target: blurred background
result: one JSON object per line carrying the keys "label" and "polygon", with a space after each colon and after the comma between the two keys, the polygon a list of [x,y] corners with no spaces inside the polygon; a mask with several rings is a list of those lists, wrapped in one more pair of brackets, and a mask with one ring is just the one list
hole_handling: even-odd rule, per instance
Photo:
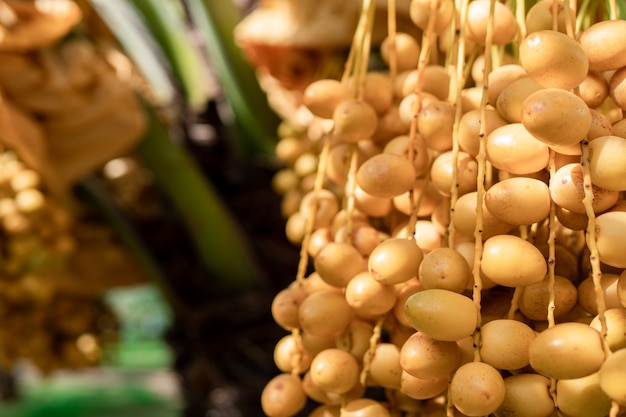
{"label": "blurred background", "polygon": [[[269,106],[266,92],[259,86],[258,64],[234,37],[236,26],[259,5],[252,1],[205,0],[0,0],[0,321],[0,417],[8,416],[260,416],[260,390],[277,371],[272,358],[275,343],[286,333],[274,323],[269,309],[273,296],[295,278],[299,250],[286,239],[280,197],[272,187],[272,178],[283,166],[274,151],[281,117]],[[298,57],[287,75],[296,83],[309,76]]]}

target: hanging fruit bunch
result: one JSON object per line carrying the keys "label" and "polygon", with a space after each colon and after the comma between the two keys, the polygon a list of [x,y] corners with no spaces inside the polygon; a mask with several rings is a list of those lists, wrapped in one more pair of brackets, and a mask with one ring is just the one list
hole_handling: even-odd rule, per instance
{"label": "hanging fruit bunch", "polygon": [[112,287],[144,282],[143,275],[129,254],[120,244],[109,227],[93,217],[72,195],[72,188],[79,179],[101,167],[110,159],[126,154],[143,134],[146,124],[142,109],[132,89],[120,79],[115,67],[106,60],[105,50],[80,35],[68,36],[82,21],[82,10],[72,1],[29,1],[1,0],[0,5],[0,314],[3,323],[0,327],[0,365],[7,372],[18,359],[28,359],[44,373],[57,369],[97,365],[102,358],[102,346],[115,340],[117,326],[116,319],[103,300],[103,292]]}
{"label": "hanging fruit bunch", "polygon": [[[421,34],[416,36],[397,30],[395,0],[388,1],[387,36],[379,45],[372,41],[375,2],[364,0],[343,75],[338,79],[316,79],[306,87],[295,110],[301,117],[283,122],[276,154],[286,167],[275,176],[275,189],[282,194],[289,240],[301,246],[300,264],[293,283],[276,295],[271,310],[277,324],[289,332],[276,346],[275,363],[281,373],[267,384],[260,400],[265,414],[274,417],[297,415],[308,404],[318,404],[309,416],[619,416],[626,408],[626,277],[624,193],[626,186],[626,23],[620,2],[581,2],[557,0],[502,2],[486,0],[410,0],[409,16]],[[379,51],[386,68],[369,68],[371,50]]]}
{"label": "hanging fruit bunch", "polygon": [[102,358],[102,346],[115,342],[117,328],[116,319],[102,299],[104,292],[111,287],[143,282],[142,274],[107,226],[97,221],[78,217],[47,190],[39,173],[25,165],[13,151],[5,150],[0,156],[0,313],[3,324],[0,328],[0,365],[7,372],[19,359],[28,359],[44,373],[54,370],[97,365]]}

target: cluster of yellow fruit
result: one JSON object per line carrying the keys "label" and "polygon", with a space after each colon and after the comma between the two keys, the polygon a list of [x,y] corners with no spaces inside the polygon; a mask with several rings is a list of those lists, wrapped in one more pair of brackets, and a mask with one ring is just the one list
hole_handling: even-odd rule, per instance
{"label": "cluster of yellow fruit", "polygon": [[103,292],[110,287],[141,282],[144,278],[130,256],[119,244],[107,226],[87,219],[72,199],[70,191],[78,179],[100,167],[110,159],[128,151],[142,136],[146,122],[140,104],[132,90],[120,77],[125,59],[111,47],[97,46],[77,33],[74,37],[62,40],[83,21],[83,10],[74,0],[42,0],[34,1],[2,0],[0,4],[0,316],[0,366],[7,370],[19,359],[29,359],[45,373],[55,369],[98,364],[101,353],[101,344],[116,335],[116,319],[103,303]]}
{"label": "cluster of yellow fruit", "polygon": [[[276,345],[275,362],[282,373],[268,383],[260,399],[266,415],[273,417],[296,416],[310,399],[320,404],[309,416],[522,416],[615,417],[626,404],[626,259],[626,213],[623,195],[626,183],[626,21],[618,19],[614,1],[608,18],[596,22],[587,2],[540,0],[525,13],[523,1],[515,11],[496,1],[411,0],[410,16],[422,33],[422,40],[393,30],[393,1],[389,1],[389,35],[379,47],[388,71],[367,72],[372,2],[366,0],[342,80],[320,79],[309,85],[303,94],[301,125],[281,125],[276,153],[286,166],[274,179],[275,189],[282,194],[287,237],[303,249],[295,282],[276,295],[271,309],[277,324],[290,332]],[[384,390],[384,397],[367,395]],[[315,271],[307,273],[311,261]]]}
{"label": "cluster of yellow fruit", "polygon": [[8,370],[18,359],[29,359],[44,372],[97,364],[101,360],[101,342],[112,342],[116,334],[116,319],[103,303],[103,293],[111,287],[142,282],[144,278],[130,256],[118,242],[108,227],[95,221],[80,218],[47,192],[38,173],[24,165],[13,151],[4,151],[0,156],[0,287],[0,366]]}

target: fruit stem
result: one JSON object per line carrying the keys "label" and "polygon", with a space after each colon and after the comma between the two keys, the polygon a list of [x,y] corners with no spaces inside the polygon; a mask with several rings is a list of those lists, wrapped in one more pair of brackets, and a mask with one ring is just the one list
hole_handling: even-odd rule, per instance
{"label": "fruit stem", "polygon": [[506,319],[513,320],[518,309],[520,299],[523,291],[523,287],[516,287],[512,297],[511,302],[510,308]]}
{"label": "fruit stem", "polygon": [[295,353],[291,359],[292,371],[292,375],[297,376],[302,372],[301,365],[302,358],[304,350],[304,348],[302,345],[301,330],[296,326],[292,331],[292,336],[294,340],[295,346]]}
{"label": "fruit stem", "polygon": [[559,4],[558,0],[553,0],[551,5],[552,23],[552,30],[554,31],[558,31],[558,16],[559,12],[558,8]]}
{"label": "fruit stem", "polygon": [[[452,182],[450,192],[450,208],[449,213],[450,219],[448,227],[448,247],[454,248],[455,231],[454,220],[455,207],[459,196],[458,193],[459,184],[458,177],[458,157],[460,148],[459,143],[459,126],[462,115],[462,92],[465,82],[464,74],[466,45],[465,40],[465,24],[460,24],[457,46],[456,77],[455,106],[455,116],[452,133]],[[467,15],[468,1],[462,1],[460,13],[460,21],[465,22]]]}
{"label": "fruit stem", "polygon": [[487,23],[487,27],[484,57],[483,84],[483,88],[480,106],[479,149],[477,157],[478,166],[477,179],[477,203],[476,210],[477,214],[476,223],[474,234],[475,243],[474,264],[473,269],[474,283],[472,297],[476,306],[477,314],[477,328],[473,335],[474,345],[474,361],[480,361],[480,355],[479,351],[480,345],[481,309],[481,302],[482,280],[480,274],[480,266],[483,248],[483,239],[482,241],[484,222],[483,205],[485,190],[486,166],[486,159],[485,126],[487,106],[488,77],[491,70],[491,47],[493,42],[494,30],[494,26],[495,0],[490,0],[489,18]]}
{"label": "fruit stem", "polygon": [[349,169],[346,187],[346,230],[347,232],[346,237],[347,243],[353,244],[353,221],[352,217],[354,211],[355,201],[356,175],[358,164],[358,149],[356,144],[352,144],[350,147],[350,160]]}
{"label": "fruit stem", "polygon": [[[548,326],[552,328],[555,324],[554,312],[555,308],[555,270],[556,256],[555,252],[556,232],[556,217],[555,213],[556,207],[554,201],[550,198],[550,209],[548,222],[549,226],[548,249],[549,247],[548,262],[548,276],[549,282],[548,286],[549,294],[549,299],[547,313]],[[549,171],[550,181],[552,181],[556,173],[555,158],[555,151],[550,148],[549,167]]]}
{"label": "fruit stem", "polygon": [[365,31],[363,39],[363,44],[361,48],[362,61],[360,66],[358,69],[358,75],[357,92],[356,96],[358,100],[363,100],[365,88],[365,81],[368,68],[371,45],[371,41],[373,26],[375,15],[375,1],[371,0],[363,0],[367,7],[367,14]]}
{"label": "fruit stem", "polygon": [[527,32],[525,20],[526,20],[525,16],[526,12],[526,4],[525,0],[516,0],[516,9],[515,13],[518,26],[518,31],[517,46],[519,46],[526,36],[526,32]]}
{"label": "fruit stem", "polygon": [[[354,35],[348,58],[342,79],[343,84],[349,82],[355,97],[359,99],[363,98],[365,75],[367,71],[371,44],[371,35],[375,11],[375,2],[371,0],[362,0],[361,7],[361,11],[357,28]],[[352,75],[352,80],[349,79]]]}
{"label": "fruit stem", "polygon": [[299,260],[296,278],[296,281],[300,282],[304,281],[308,265],[309,256],[308,255],[308,247],[314,227],[318,206],[318,196],[323,186],[330,147],[331,139],[329,135],[325,134],[323,138],[323,146],[320,154],[318,168],[314,182],[313,195],[311,203],[311,209],[306,219],[304,236],[300,250]]}
{"label": "fruit stem", "polygon": [[564,1],[564,14],[566,25],[566,31],[568,36],[572,38],[575,38],[575,34],[574,29],[572,25],[571,18],[572,9],[571,9],[569,1]]}
{"label": "fruit stem", "polygon": [[619,415],[620,409],[620,404],[616,401],[612,401],[610,410],[609,415],[609,417],[616,417]]}
{"label": "fruit stem", "polygon": [[375,327],[374,325],[373,333],[369,341],[369,347],[364,355],[363,360],[363,367],[362,371],[360,375],[360,383],[365,386],[371,363],[378,343],[381,337],[382,328],[385,318],[384,314],[378,318]]}
{"label": "fruit stem", "polygon": [[608,331],[605,313],[606,309],[606,302],[603,289],[601,283],[602,274],[600,265],[601,261],[597,245],[596,230],[596,218],[592,204],[594,199],[593,188],[590,172],[590,154],[587,137],[581,143],[582,156],[581,161],[583,172],[583,183],[584,197],[583,201],[588,220],[586,238],[586,242],[590,253],[589,257],[598,313],[598,317],[601,325],[600,330],[602,337],[604,350],[608,357],[610,353],[610,349],[606,340]]}
{"label": "fruit stem", "polygon": [[[416,84],[414,91],[416,98],[410,127],[409,138],[410,143],[408,157],[409,161],[414,162],[415,156],[415,150],[412,145],[416,139],[417,135],[417,122],[418,114],[421,109],[421,95],[423,88],[423,75],[430,58],[431,48],[435,34],[434,30],[436,24],[437,16],[436,12],[439,6],[439,0],[433,0],[430,4],[430,12],[426,28],[422,36],[422,45],[418,61]],[[415,231],[417,215],[416,205],[414,201],[414,189],[412,188],[408,193],[410,204],[410,217],[408,225],[408,233],[409,239],[413,238]]]}
{"label": "fruit stem", "polygon": [[397,59],[396,36],[397,29],[396,28],[396,0],[388,0],[388,9],[387,13],[388,21],[389,52],[389,69],[390,77],[392,85],[394,85],[397,74]]}

